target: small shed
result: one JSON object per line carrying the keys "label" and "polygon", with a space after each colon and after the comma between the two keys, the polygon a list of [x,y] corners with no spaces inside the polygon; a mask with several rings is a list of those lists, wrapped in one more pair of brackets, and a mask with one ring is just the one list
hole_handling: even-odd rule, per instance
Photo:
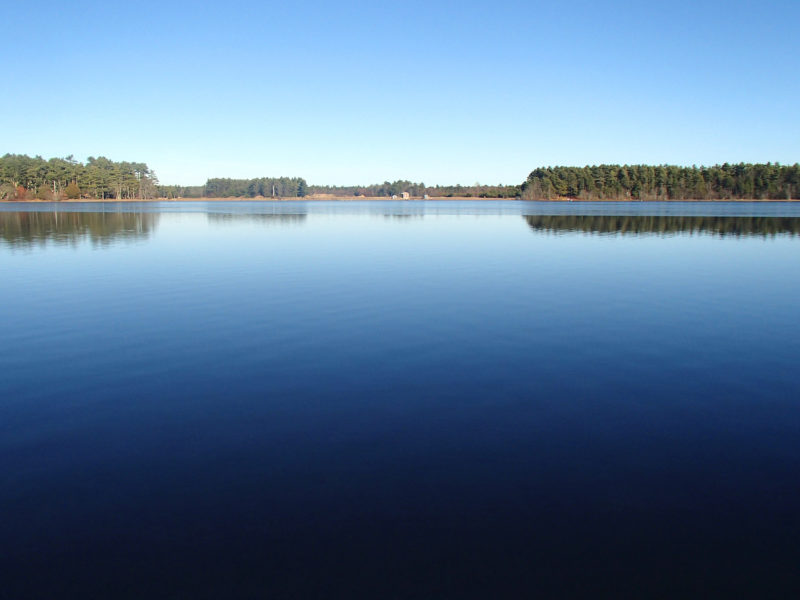
{"label": "small shed", "polygon": [[407,192],[402,192],[402,199],[407,200],[410,198],[410,194]]}

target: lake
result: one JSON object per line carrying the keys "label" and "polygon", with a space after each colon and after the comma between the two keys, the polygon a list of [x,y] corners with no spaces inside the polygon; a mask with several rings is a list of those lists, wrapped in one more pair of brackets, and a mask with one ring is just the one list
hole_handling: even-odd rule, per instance
{"label": "lake", "polygon": [[800,205],[788,203],[561,203],[433,202],[291,202],[0,204],[0,598],[407,598],[742,595],[787,597],[800,589]]}

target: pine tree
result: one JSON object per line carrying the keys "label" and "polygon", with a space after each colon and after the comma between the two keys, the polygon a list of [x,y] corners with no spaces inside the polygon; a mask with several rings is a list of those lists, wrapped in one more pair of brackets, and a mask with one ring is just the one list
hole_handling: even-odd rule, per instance
{"label": "pine tree", "polygon": [[81,192],[79,187],[75,181],[71,181],[65,189],[66,196],[70,199],[75,199],[80,198]]}

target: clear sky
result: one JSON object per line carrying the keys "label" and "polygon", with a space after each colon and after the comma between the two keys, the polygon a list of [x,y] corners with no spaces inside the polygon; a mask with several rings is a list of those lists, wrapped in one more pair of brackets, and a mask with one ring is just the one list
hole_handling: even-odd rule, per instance
{"label": "clear sky", "polygon": [[362,184],[404,178],[430,184],[519,183],[537,166],[607,163],[710,164],[726,162],[800,162],[800,1],[586,1],[556,2],[397,0],[390,2],[262,2],[230,0],[206,6],[201,2],[13,2],[6,4],[2,68],[5,83],[0,99],[0,152],[53,156],[97,157],[148,162],[163,183],[201,184],[209,177],[303,176],[311,183]]}

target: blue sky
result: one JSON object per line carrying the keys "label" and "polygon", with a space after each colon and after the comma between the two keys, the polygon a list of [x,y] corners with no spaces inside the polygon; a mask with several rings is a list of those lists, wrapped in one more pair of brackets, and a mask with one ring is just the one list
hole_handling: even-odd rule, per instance
{"label": "blue sky", "polygon": [[163,183],[201,184],[208,177],[304,176],[310,183],[361,184],[404,178],[431,184],[518,183],[536,166],[607,163],[710,164],[726,162],[800,162],[800,5],[799,1],[585,2],[440,1],[370,2],[255,2],[233,0],[208,7],[196,2],[17,2],[4,9],[7,25],[2,62],[6,85],[0,99],[0,152],[76,157],[99,156],[148,162]]}

